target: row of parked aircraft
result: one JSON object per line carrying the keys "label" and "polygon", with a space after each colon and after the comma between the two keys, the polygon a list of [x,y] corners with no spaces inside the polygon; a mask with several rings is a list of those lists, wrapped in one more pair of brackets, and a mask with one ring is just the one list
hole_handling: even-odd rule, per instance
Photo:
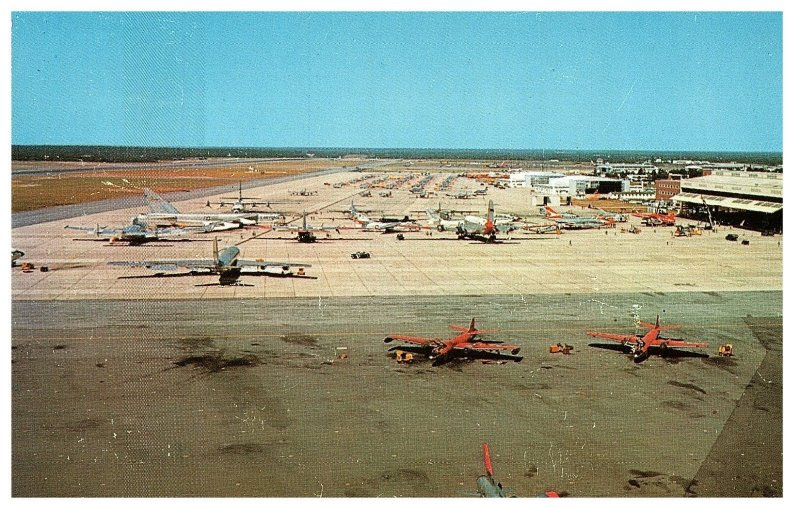
{"label": "row of parked aircraft", "polygon": [[[607,225],[626,220],[624,216],[607,214],[603,210],[593,217],[580,217],[574,214],[560,213],[551,207],[544,207],[543,212],[551,224],[534,226],[520,222],[518,217],[496,213],[493,201],[489,200],[486,216],[469,213],[457,219],[439,208],[426,210],[428,224],[421,224],[407,216],[400,218],[372,218],[352,204],[346,212],[358,227],[310,225],[304,210],[301,225],[271,224],[285,215],[275,212],[268,213],[251,211],[222,213],[183,213],[157,193],[145,187],[144,193],[149,211],[134,216],[129,225],[118,228],[97,225],[93,227],[67,225],[66,228],[90,233],[96,238],[136,245],[159,240],[171,240],[193,233],[209,233],[251,226],[296,233],[298,242],[316,242],[316,232],[327,232],[353,228],[385,233],[418,231],[425,228],[454,232],[459,239],[470,239],[485,242],[496,242],[498,234],[525,228],[541,234],[564,228],[589,228]],[[215,273],[220,275],[219,284],[238,284],[242,269],[256,267],[258,273],[268,272],[267,267],[279,266],[283,268],[281,275],[292,275],[288,271],[290,267],[304,267],[308,265],[280,262],[246,261],[238,258],[239,249],[233,245],[219,251],[215,246],[211,260],[153,260],[138,262],[114,262],[115,265],[141,266],[164,270],[174,270],[179,266],[188,268],[191,273]],[[238,197],[220,199],[219,205],[231,205],[236,209],[275,203],[243,196],[240,184]]]}
{"label": "row of parked aircraft", "polygon": [[[401,342],[405,344],[389,347],[390,352],[397,351],[421,354],[432,361],[434,367],[456,359],[477,359],[497,361],[521,361],[524,357],[517,355],[521,348],[516,345],[508,345],[501,341],[481,339],[477,336],[496,331],[476,329],[474,317],[467,328],[453,324],[448,325],[461,333],[451,338],[445,339],[393,334],[385,337],[384,343]],[[639,321],[636,326],[648,329],[645,334],[621,334],[593,331],[587,331],[588,336],[613,341],[622,351],[632,354],[634,363],[641,363],[654,353],[666,356],[675,353],[677,348],[707,348],[709,343],[687,341],[675,338],[662,338],[661,331],[680,329],[678,325],[662,326],[658,314],[655,324]],[[692,353],[678,351],[678,355],[692,355]]]}

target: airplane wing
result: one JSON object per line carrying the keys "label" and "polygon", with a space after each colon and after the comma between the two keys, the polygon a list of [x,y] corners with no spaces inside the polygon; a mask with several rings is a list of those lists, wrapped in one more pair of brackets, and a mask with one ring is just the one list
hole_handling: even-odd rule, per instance
{"label": "airplane wing", "polygon": [[515,230],[519,228],[518,227],[517,225],[512,223],[501,223],[497,224],[496,222],[495,226],[497,230],[503,233],[507,233]]}
{"label": "airplane wing", "polygon": [[402,341],[422,345],[429,345],[439,343],[439,341],[435,339],[429,338],[418,337],[401,335],[388,335],[384,340],[385,343],[388,343],[394,340]]}
{"label": "airplane wing", "polygon": [[587,331],[588,336],[611,340],[621,342],[632,343],[636,343],[640,338],[635,335],[630,335],[607,333],[591,331]]}
{"label": "airplane wing", "polygon": [[200,227],[187,227],[185,228],[158,228],[154,230],[145,230],[141,232],[147,236],[155,238],[155,237],[178,236],[185,235],[193,231],[202,232],[208,231],[204,228]]}
{"label": "airplane wing", "polygon": [[307,264],[298,263],[282,262],[278,262],[261,260],[239,259],[237,257],[235,264],[236,266],[241,267],[282,267],[286,266],[297,267],[310,267],[313,265]]}
{"label": "airplane wing", "polygon": [[498,360],[503,361],[508,360],[516,362],[522,361],[523,357],[518,355],[503,353],[497,350],[499,346],[506,347],[501,349],[507,350],[510,349],[514,352],[518,351],[518,347],[510,345],[485,345],[488,346],[492,346],[492,348],[474,348],[472,343],[469,348],[454,348],[454,351],[457,355],[474,359],[493,360]]}
{"label": "airplane wing", "polygon": [[707,348],[709,344],[706,342],[688,342],[683,340],[660,338],[653,342],[652,346],[656,346],[665,345],[669,347],[676,347],[699,348]]}
{"label": "airplane wing", "polygon": [[175,207],[149,188],[145,188],[143,189],[150,212],[163,213],[169,213],[178,214],[179,212]]}
{"label": "airplane wing", "polygon": [[[277,226],[272,228],[273,230],[278,231],[289,231],[293,232],[306,231],[337,231],[341,228],[332,226],[309,226],[306,228],[299,226],[290,225],[292,226]],[[340,229],[352,229],[354,228],[343,227]]]}
{"label": "airplane wing", "polygon": [[111,235],[122,232],[122,230],[117,228],[113,228],[103,227],[99,228],[95,226],[96,227],[88,227],[67,225],[66,224],[65,229],[75,230],[93,233],[99,235]]}
{"label": "airplane wing", "polygon": [[112,261],[107,263],[110,265],[136,267],[144,267],[152,270],[161,271],[170,271],[177,270],[180,266],[191,270],[204,269],[213,269],[216,267],[214,261],[210,259],[198,259],[174,260],[154,260],[132,261]]}
{"label": "airplane wing", "polygon": [[519,351],[520,347],[515,345],[508,345],[504,344],[490,343],[478,341],[467,343],[462,346],[457,347],[457,349],[466,350],[485,350],[490,351],[509,350],[515,353]]}

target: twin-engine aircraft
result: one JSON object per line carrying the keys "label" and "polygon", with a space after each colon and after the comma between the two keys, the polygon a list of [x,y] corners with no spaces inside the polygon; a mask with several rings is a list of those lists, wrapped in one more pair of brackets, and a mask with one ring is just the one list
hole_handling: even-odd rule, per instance
{"label": "twin-engine aircraft", "polygon": [[590,331],[586,332],[588,336],[611,340],[620,343],[629,349],[633,354],[633,362],[640,363],[647,359],[651,353],[655,353],[664,354],[672,348],[704,348],[708,347],[708,343],[704,342],[688,342],[683,340],[660,337],[660,332],[664,330],[671,330],[681,328],[677,325],[667,326],[661,326],[658,314],[655,325],[645,322],[639,322],[640,326],[650,329],[645,335],[627,335]]}
{"label": "twin-engine aircraft", "polygon": [[[500,341],[476,340],[477,335],[494,331],[480,330],[475,329],[475,321],[473,317],[468,328],[451,324],[449,327],[462,332],[455,337],[448,339],[429,338],[401,335],[391,335],[384,338],[384,343],[389,343],[393,341],[400,341],[411,344],[411,346],[403,345],[393,346],[389,351],[400,350],[424,354],[433,361],[432,365],[437,366],[454,359],[480,359],[521,361],[523,357],[517,355],[521,347],[513,345],[507,345]],[[510,351],[510,355],[502,352]]]}
{"label": "twin-engine aircraft", "polygon": [[[232,285],[238,285],[240,276],[246,274],[262,275],[267,274],[267,267],[281,267],[283,272],[275,275],[293,275],[288,272],[290,267],[312,267],[308,264],[268,261],[261,259],[239,259],[240,249],[234,245],[218,249],[218,239],[213,240],[213,259],[175,259],[132,261],[110,261],[109,265],[136,267],[144,267],[162,273],[166,271],[175,271],[180,267],[189,269],[187,275],[208,274],[219,274],[219,285],[223,286]],[[242,272],[246,268],[250,268],[252,272]]]}

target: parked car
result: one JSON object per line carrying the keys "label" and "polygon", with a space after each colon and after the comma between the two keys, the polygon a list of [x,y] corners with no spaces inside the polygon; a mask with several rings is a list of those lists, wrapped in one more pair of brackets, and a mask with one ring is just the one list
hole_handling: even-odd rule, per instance
{"label": "parked car", "polygon": [[735,242],[738,241],[739,236],[737,235],[739,234],[734,234],[730,233],[732,234],[727,234],[725,238],[726,240]]}
{"label": "parked car", "polygon": [[370,258],[370,252],[359,251],[351,254],[351,258],[356,259],[366,258]]}

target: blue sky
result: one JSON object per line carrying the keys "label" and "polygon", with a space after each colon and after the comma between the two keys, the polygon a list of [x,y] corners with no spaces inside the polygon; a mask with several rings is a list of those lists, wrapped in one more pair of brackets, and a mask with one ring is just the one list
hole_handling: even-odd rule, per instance
{"label": "blue sky", "polygon": [[82,144],[167,146],[359,147],[782,151],[782,17],[780,13],[573,13],[254,13],[124,13],[12,12],[12,144]]}

